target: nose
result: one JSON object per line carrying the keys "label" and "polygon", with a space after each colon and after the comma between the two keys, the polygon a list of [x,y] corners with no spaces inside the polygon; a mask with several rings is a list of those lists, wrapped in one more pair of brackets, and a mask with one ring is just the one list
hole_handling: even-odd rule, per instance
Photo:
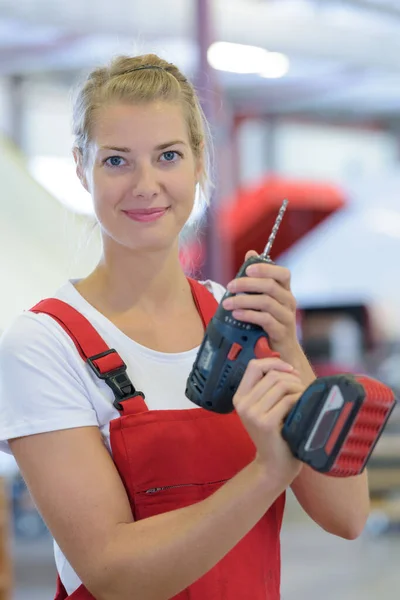
{"label": "nose", "polygon": [[160,190],[160,184],[159,184],[157,171],[151,164],[138,164],[135,168],[133,180],[132,192],[135,197],[151,200],[159,194]]}

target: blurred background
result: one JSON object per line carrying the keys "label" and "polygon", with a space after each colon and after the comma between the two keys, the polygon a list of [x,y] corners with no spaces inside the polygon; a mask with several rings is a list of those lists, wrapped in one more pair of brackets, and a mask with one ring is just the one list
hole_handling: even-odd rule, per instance
{"label": "blurred background", "polygon": [[[116,0],[110,3],[91,0],[20,0],[0,0],[0,276],[3,283],[0,299],[0,333],[16,315],[55,291],[67,278],[84,276],[96,264],[99,248],[90,199],[76,179],[71,153],[70,111],[73,88],[90,68],[108,61],[113,55],[155,52],[179,66],[196,85],[213,134],[216,162],[212,208],[200,234],[190,236],[182,250],[182,261],[193,273],[227,283],[240,266],[247,249],[263,250],[282,199],[290,202],[271,257],[292,270],[293,290],[298,302],[298,331],[305,349],[319,375],[347,371],[368,373],[400,391],[400,4],[398,0]],[[283,534],[282,599],[287,600],[369,600],[398,598],[400,577],[396,562],[400,554],[400,410],[396,408],[371,460],[369,474],[373,510],[362,537],[350,543],[327,535],[309,520],[289,495]],[[55,579],[51,538],[33,505],[12,458],[0,454],[2,488],[0,518],[0,600],[51,600]]]}

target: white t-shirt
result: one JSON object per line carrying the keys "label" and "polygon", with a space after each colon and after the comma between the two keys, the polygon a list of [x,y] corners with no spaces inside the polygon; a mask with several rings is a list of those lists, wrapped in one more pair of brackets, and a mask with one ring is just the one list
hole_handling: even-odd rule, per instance
{"label": "white t-shirt", "polygon": [[[109,423],[120,415],[113,405],[114,396],[110,388],[90,370],[78,353],[70,337],[52,317],[27,311],[16,318],[0,339],[0,450],[9,452],[8,439],[51,431],[86,426],[98,426],[110,452]],[[75,281],[70,280],[54,296],[73,306],[88,319],[110,348],[115,348],[127,365],[127,373],[136,389],[144,392],[149,410],[197,408],[185,395],[186,381],[197,354],[198,347],[179,353],[162,353],[140,345],[127,336],[83,298],[74,286]],[[78,588],[81,582],[55,543],[55,558],[58,572],[69,595]],[[225,292],[223,286],[211,281],[203,282],[219,303]]]}

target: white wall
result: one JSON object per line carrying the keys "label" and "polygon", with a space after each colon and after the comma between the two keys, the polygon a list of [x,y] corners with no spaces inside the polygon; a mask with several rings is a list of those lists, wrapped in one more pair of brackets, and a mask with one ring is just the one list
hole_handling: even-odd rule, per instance
{"label": "white wall", "polygon": [[279,172],[285,176],[318,180],[325,180],[342,183],[353,177],[369,176],[381,173],[392,167],[397,161],[397,151],[396,142],[393,136],[385,132],[342,127],[330,125],[285,123],[279,126],[279,134],[276,138],[276,160]]}
{"label": "white wall", "polygon": [[[240,180],[244,184],[257,180],[272,168],[277,173],[287,177],[328,181],[339,183],[346,182],[349,178],[374,175],[384,172],[398,162],[398,151],[395,137],[385,132],[330,125],[279,121],[273,127],[268,123],[256,119],[243,122],[239,132],[240,147]],[[271,147],[276,148],[272,166],[270,157]]]}
{"label": "white wall", "polygon": [[27,171],[24,160],[9,143],[0,139],[0,279],[1,283],[0,306],[0,331],[5,328],[12,318],[44,297],[50,295],[70,277],[81,277],[95,266],[99,253],[99,245],[96,237],[92,237],[91,242],[85,248],[86,241],[89,237],[86,220],[70,214],[38,184],[33,180]]}
{"label": "white wall", "polygon": [[70,157],[73,140],[71,129],[71,119],[72,93],[67,87],[56,85],[50,82],[43,81],[41,82],[31,82],[27,87],[28,92],[25,98],[25,145],[24,150],[29,156],[36,155]]}

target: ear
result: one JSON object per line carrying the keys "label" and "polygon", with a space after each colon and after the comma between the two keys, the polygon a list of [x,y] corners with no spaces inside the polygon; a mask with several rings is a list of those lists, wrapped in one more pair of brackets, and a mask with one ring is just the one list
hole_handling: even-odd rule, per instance
{"label": "ear", "polygon": [[73,155],[76,167],[76,173],[79,179],[85,190],[89,192],[87,179],[85,173],[83,162],[83,157],[82,152],[79,148],[75,147],[73,149]]}

